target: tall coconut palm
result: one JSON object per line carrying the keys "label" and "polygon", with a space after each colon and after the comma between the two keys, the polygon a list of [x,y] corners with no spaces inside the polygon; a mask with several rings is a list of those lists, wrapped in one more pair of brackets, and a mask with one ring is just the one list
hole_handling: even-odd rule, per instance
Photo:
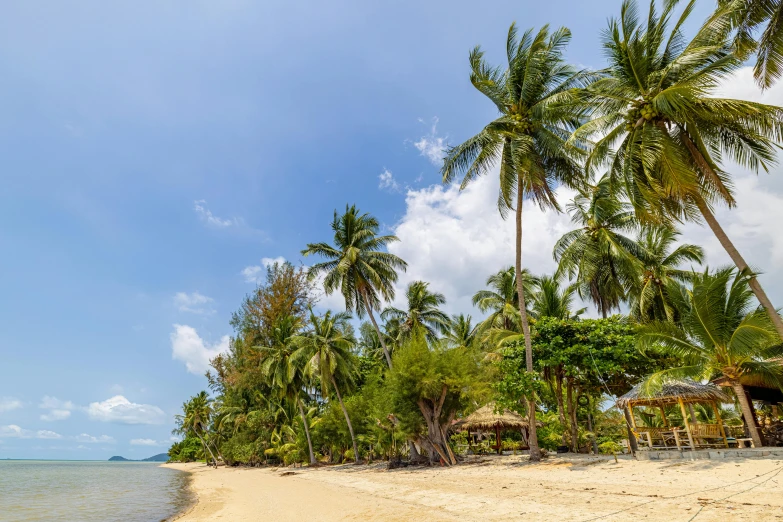
{"label": "tall coconut palm", "polygon": [[208,396],[206,391],[202,391],[183,404],[183,414],[174,416],[177,427],[174,431],[179,434],[186,435],[195,434],[201,442],[206,454],[208,452],[215,466],[217,465],[217,461],[206,439],[209,424],[212,413],[212,401]]}
{"label": "tall coconut palm", "polygon": [[579,192],[572,202],[566,205],[573,222],[578,228],[562,236],[555,244],[553,255],[559,264],[556,276],[565,276],[575,281],[579,297],[584,300],[590,299],[605,319],[612,310],[619,310],[620,304],[626,297],[625,289],[635,281],[638,272],[636,260],[642,255],[641,249],[636,242],[625,234],[636,230],[637,226],[633,211],[629,204],[619,199],[612,190],[610,177],[604,175],[597,184]]}
{"label": "tall coconut palm", "polygon": [[737,272],[732,268],[725,268],[712,273],[695,274],[692,289],[679,305],[681,312],[681,327],[669,321],[656,321],[640,327],[638,341],[641,349],[662,349],[680,358],[684,366],[664,370],[649,377],[645,385],[652,391],[668,378],[714,379],[724,377],[735,392],[755,446],[760,447],[762,443],[741,379],[751,377],[768,385],[783,389],[783,366],[778,358],[783,357],[783,347],[767,314],[757,305],[749,288],[752,273]]}
{"label": "tall coconut palm", "polygon": [[353,337],[345,332],[351,316],[346,312],[334,314],[329,310],[320,318],[310,309],[309,330],[301,335],[293,336],[292,342],[297,348],[291,358],[294,362],[306,360],[306,367],[310,374],[318,377],[324,397],[328,397],[330,390],[336,395],[346,421],[352,441],[355,461],[359,463],[359,454],[352,424],[340,392],[340,387],[350,385],[354,382],[355,365],[352,350],[354,343]]}
{"label": "tall coconut palm", "polygon": [[308,445],[310,463],[314,465],[316,461],[311,438],[307,417],[305,413],[302,398],[306,384],[305,380],[304,365],[301,359],[297,360],[292,357],[295,351],[293,340],[301,328],[301,319],[293,316],[285,316],[279,319],[273,330],[272,339],[272,346],[264,346],[258,347],[261,357],[261,369],[272,390],[277,390],[279,397],[290,401],[296,405],[302,421]]}
{"label": "tall coconut palm", "polygon": [[704,251],[700,246],[689,244],[682,244],[674,248],[680,233],[670,227],[660,226],[656,227],[646,227],[639,233],[637,241],[645,253],[639,261],[642,269],[638,279],[631,284],[629,289],[630,313],[636,320],[643,322],[658,320],[678,321],[679,317],[676,305],[683,291],[682,284],[690,281],[693,275],[692,270],[685,270],[683,266],[687,262],[701,264],[704,258]]}
{"label": "tall coconut palm", "polygon": [[452,316],[448,329],[444,335],[444,339],[449,346],[454,347],[469,347],[473,346],[476,339],[476,335],[477,327],[472,324],[472,316],[463,314],[456,314]]}
{"label": "tall coconut palm", "polygon": [[378,335],[388,366],[392,365],[391,357],[383,336],[373,314],[373,310],[380,310],[381,300],[392,301],[395,294],[393,285],[397,280],[397,270],[406,271],[407,263],[393,254],[383,251],[389,244],[399,241],[395,235],[378,235],[379,225],[377,219],[367,213],[361,214],[355,205],[346,208],[345,213],[339,216],[335,210],[332,226],[334,233],[334,246],[324,243],[308,244],[302,255],[307,256],[316,254],[329,259],[311,267],[309,273],[314,276],[324,274],[324,289],[327,295],[337,290],[344,296],[347,312],[355,311],[360,319],[367,312]]}
{"label": "tall coconut palm", "polygon": [[[491,173],[499,163],[500,185],[498,207],[504,218],[510,209],[515,209],[516,239],[515,270],[522,330],[525,338],[527,371],[533,372],[532,348],[526,310],[522,275],[522,220],[523,200],[529,198],[544,208],[559,209],[554,190],[559,185],[572,186],[583,183],[583,172],[578,163],[579,151],[577,147],[567,145],[566,140],[572,129],[579,125],[581,115],[575,105],[569,102],[571,89],[582,85],[587,75],[563,63],[563,52],[571,37],[569,29],[561,28],[551,33],[546,25],[538,33],[528,30],[518,39],[516,25],[509,28],[506,46],[508,65],[506,70],[488,65],[479,46],[470,53],[471,81],[475,88],[492,101],[500,115],[476,135],[448,151],[441,171],[444,183],[451,183],[457,175],[464,174],[461,184],[463,189],[479,176]],[[531,395],[529,402],[531,460],[540,460],[540,453],[536,433],[535,400]]]}
{"label": "tall coconut palm", "polygon": [[385,321],[398,321],[400,326],[401,342],[410,339],[416,329],[422,329],[430,342],[436,341],[438,335],[447,332],[450,322],[448,316],[439,309],[440,305],[445,304],[446,300],[443,294],[429,291],[429,283],[421,281],[414,281],[407,286],[406,293],[407,310],[403,310],[393,307],[387,307],[380,316]]}
{"label": "tall coconut palm", "polygon": [[[608,165],[613,182],[621,183],[639,218],[645,221],[705,220],[739,270],[746,271],[749,267],[713,214],[714,203],[735,206],[729,173],[721,168],[722,161],[732,161],[751,170],[768,169],[775,159],[776,144],[783,136],[783,108],[747,101],[714,97],[716,88],[743,64],[733,51],[728,36],[730,21],[726,16],[716,15],[707,20],[689,43],[680,32],[695,4],[690,1],[669,32],[669,24],[676,2],[672,0],[665,1],[659,17],[652,2],[646,22],[640,20],[633,0],[623,0],[620,19],[611,19],[602,41],[610,65],[600,73],[601,77],[581,92],[582,103],[594,112],[594,119],[580,128],[573,137],[576,143],[599,136],[587,161],[588,171]],[[757,298],[767,311],[779,334],[783,339],[783,321],[756,278],[752,277],[748,282]]]}
{"label": "tall coconut palm", "polygon": [[[757,60],[754,69],[754,76],[759,86],[763,89],[771,87],[775,81],[779,79],[783,73],[783,4],[778,0],[718,0],[719,8],[719,16],[721,11],[731,18],[734,30],[734,42],[735,50],[741,58],[746,58],[755,52]],[[755,35],[761,30],[760,36]]]}

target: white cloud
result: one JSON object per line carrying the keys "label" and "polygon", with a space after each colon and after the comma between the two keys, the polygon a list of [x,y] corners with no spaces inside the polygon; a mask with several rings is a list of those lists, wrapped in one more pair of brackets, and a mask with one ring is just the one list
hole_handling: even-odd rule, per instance
{"label": "white cloud", "polygon": [[213,299],[197,292],[188,293],[182,292],[177,292],[174,297],[174,302],[180,311],[198,314],[205,314],[214,313],[214,309],[210,308],[208,305],[214,301]]}
{"label": "white cloud", "polygon": [[131,403],[128,399],[121,395],[118,395],[101,402],[94,402],[89,405],[87,409],[87,413],[91,419],[106,422],[110,422],[126,424],[159,424],[165,421],[165,413],[159,407],[152,405]]}
{"label": "white cloud", "polygon": [[220,353],[228,351],[230,339],[228,335],[223,336],[217,343],[209,344],[200,337],[195,329],[186,325],[174,324],[174,331],[170,336],[172,347],[172,357],[185,363],[188,372],[198,375],[202,375],[209,367],[209,361]]}
{"label": "white cloud", "polygon": [[57,397],[44,396],[39,404],[39,408],[49,410],[49,412],[40,416],[40,419],[46,421],[53,421],[64,420],[70,417],[72,410],[76,408],[71,401],[63,401],[56,398]]}
{"label": "white cloud", "polygon": [[149,439],[133,439],[129,441],[131,445],[152,446],[157,446],[161,444],[156,441],[157,440]]}
{"label": "white cloud", "polygon": [[[401,273],[396,289],[398,305],[408,283],[414,280],[430,281],[432,290],[443,293],[447,299],[445,309],[451,313],[474,311],[471,302],[472,294],[485,286],[485,280],[491,274],[514,263],[514,244],[515,232],[513,215],[504,221],[497,211],[498,175],[493,173],[478,179],[461,193],[457,186],[435,185],[417,190],[409,190],[406,196],[406,212],[392,230],[402,240],[389,246],[389,250],[408,262],[408,272]],[[552,273],[556,267],[551,252],[555,241],[571,228],[569,215],[545,212],[527,201],[523,208],[523,266],[535,273]],[[559,201],[564,203],[574,195],[571,191],[561,188],[557,192]]]}
{"label": "white cloud", "polygon": [[0,413],[17,409],[22,408],[22,402],[19,400],[12,397],[0,397]]}
{"label": "white cloud", "polygon": [[214,215],[206,206],[206,201],[202,199],[194,201],[194,210],[201,220],[208,224],[208,225],[220,228],[224,228],[240,224],[240,221],[236,219],[224,219]]}
{"label": "white cloud", "polygon": [[[443,159],[447,147],[446,138],[438,135],[437,132],[438,117],[432,118],[432,125],[429,134],[421,137],[418,141],[414,142],[414,146],[419,150],[420,155],[424,156],[435,166],[440,167],[443,163]],[[423,119],[418,121],[423,123]]]}
{"label": "white cloud", "polygon": [[63,437],[54,431],[46,430],[41,430],[35,431],[22,428],[20,426],[11,424],[13,425],[0,426],[0,438],[16,438],[27,439],[32,438],[50,440],[59,439]]}
{"label": "white cloud", "polygon": [[385,170],[378,176],[379,180],[378,188],[384,190],[391,192],[400,192],[400,186],[395,179],[391,171],[387,169],[383,169]]}
{"label": "white cloud", "polygon": [[272,258],[265,257],[261,259],[261,264],[248,266],[243,269],[241,273],[246,282],[257,284],[261,282],[265,277],[267,268],[275,264],[282,264],[286,262],[285,258],[279,255],[278,257]]}
{"label": "white cloud", "polygon": [[73,437],[73,440],[84,443],[92,443],[90,444],[99,443],[113,443],[116,441],[113,437],[106,435],[101,435],[97,437],[84,433],[80,434],[80,435]]}

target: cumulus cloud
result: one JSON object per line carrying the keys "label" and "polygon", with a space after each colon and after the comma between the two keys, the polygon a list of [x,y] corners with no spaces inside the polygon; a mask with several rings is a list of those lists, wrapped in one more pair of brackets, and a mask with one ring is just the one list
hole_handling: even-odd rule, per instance
{"label": "cumulus cloud", "polygon": [[10,425],[0,426],[0,438],[14,438],[27,439],[32,438],[48,440],[60,439],[62,436],[54,431],[46,430],[39,430],[37,431],[25,429],[17,425],[12,424]]}
{"label": "cumulus cloud", "polygon": [[148,439],[141,438],[137,439],[134,439],[130,440],[130,444],[132,445],[151,446],[157,446],[161,444],[157,442],[157,441],[153,439]]}
{"label": "cumulus cloud", "polygon": [[94,402],[89,405],[87,409],[87,413],[91,419],[105,422],[109,422],[125,424],[159,424],[165,421],[165,414],[159,407],[152,405],[132,403],[122,395],[118,395],[101,402]]}
{"label": "cumulus cloud", "polygon": [[235,219],[227,219],[221,218],[213,214],[206,206],[206,201],[202,199],[194,201],[194,210],[202,221],[211,226],[219,228],[224,228],[239,224],[239,220]]}
{"label": "cumulus cloud", "polygon": [[12,397],[0,397],[0,413],[17,409],[22,408],[22,402],[19,400]]}
{"label": "cumulus cloud", "polygon": [[112,437],[107,435],[93,436],[83,433],[74,437],[73,436],[73,440],[83,443],[89,443],[93,444],[98,443],[114,443],[115,439]]}
{"label": "cumulus cloud", "polygon": [[39,404],[39,408],[49,410],[47,413],[41,415],[39,419],[46,421],[55,421],[64,420],[70,417],[72,410],[76,408],[71,401],[63,401],[55,397],[44,396]]}
{"label": "cumulus cloud", "polygon": [[198,375],[202,375],[209,367],[209,361],[220,353],[227,352],[229,348],[229,341],[230,339],[228,335],[223,336],[217,343],[211,344],[200,337],[194,328],[186,325],[174,324],[174,331],[170,336],[172,348],[172,357],[185,363],[188,372]]}
{"label": "cumulus cloud", "polygon": [[385,170],[378,176],[379,182],[378,188],[390,192],[400,192],[401,188],[395,179],[391,171],[387,169],[383,169]]}
{"label": "cumulus cloud", "polygon": [[209,297],[196,292],[189,293],[179,292],[174,295],[174,302],[180,311],[198,314],[205,314],[214,313],[214,310],[209,306],[214,300]]}
{"label": "cumulus cloud", "polygon": [[281,256],[272,258],[266,257],[261,259],[260,265],[253,265],[245,267],[241,272],[242,275],[246,282],[257,284],[263,280],[266,274],[266,269],[270,266],[283,263],[287,260]]}
{"label": "cumulus cloud", "polygon": [[[491,174],[477,180],[462,192],[455,185],[447,186],[435,185],[417,190],[409,190],[406,196],[406,212],[393,229],[401,241],[390,245],[389,250],[408,262],[408,271],[401,274],[396,289],[398,306],[408,283],[417,279],[431,282],[431,289],[443,293],[447,298],[445,309],[451,313],[472,311],[471,296],[479,289],[483,288],[486,278],[491,274],[514,263],[514,219],[501,219],[497,209],[498,175]],[[523,266],[535,273],[550,273],[556,268],[551,253],[555,241],[571,228],[569,215],[543,211],[527,201],[523,207]],[[560,187],[557,191],[558,198],[562,203],[573,197],[573,192]]]}
{"label": "cumulus cloud", "polygon": [[[421,137],[418,141],[414,142],[415,148],[434,165],[439,167],[443,164],[443,160],[447,146],[446,138],[438,135],[437,126],[439,121],[437,117],[433,117],[430,132],[426,135]],[[423,120],[418,120],[423,124]]]}

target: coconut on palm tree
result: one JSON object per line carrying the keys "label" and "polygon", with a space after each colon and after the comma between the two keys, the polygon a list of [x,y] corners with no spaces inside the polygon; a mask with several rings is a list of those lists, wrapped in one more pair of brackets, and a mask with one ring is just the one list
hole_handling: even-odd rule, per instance
{"label": "coconut on palm tree", "polygon": [[355,343],[351,335],[345,333],[351,316],[346,312],[333,314],[330,310],[320,317],[310,310],[309,329],[303,334],[294,336],[290,342],[297,348],[290,358],[295,362],[304,361],[310,374],[318,378],[324,397],[328,397],[331,390],[336,395],[346,421],[352,441],[355,461],[359,462],[358,448],[352,424],[340,392],[341,387],[349,386],[354,382],[355,364],[352,349]]}
{"label": "coconut on palm tree", "polygon": [[[478,177],[492,172],[499,164],[500,185],[498,207],[503,217],[511,210],[515,211],[516,237],[515,271],[522,327],[525,339],[527,371],[533,372],[532,350],[522,277],[522,220],[523,201],[528,198],[542,207],[560,210],[554,191],[559,185],[576,186],[583,184],[584,172],[578,163],[579,149],[566,143],[566,139],[580,122],[581,112],[570,100],[572,89],[583,84],[587,75],[567,65],[563,59],[563,52],[571,37],[569,29],[561,28],[551,33],[546,25],[537,33],[529,29],[518,39],[516,26],[512,24],[507,37],[507,68],[492,67],[485,61],[483,51],[477,47],[470,53],[471,83],[494,104],[499,116],[467,141],[448,150],[441,172],[444,183],[449,183],[462,173],[461,189],[465,187]],[[540,451],[536,435],[535,402],[531,395],[529,402],[531,460],[540,460]]]}
{"label": "coconut on palm tree", "polygon": [[403,342],[411,338],[415,330],[422,329],[428,341],[433,342],[437,339],[438,335],[448,331],[450,321],[448,316],[439,309],[440,305],[445,304],[446,300],[443,294],[429,290],[429,283],[421,281],[414,281],[408,285],[405,296],[407,305],[405,311],[394,307],[387,307],[380,316],[385,321],[396,321],[399,325],[399,342]]}
{"label": "coconut on palm tree", "polygon": [[638,272],[637,260],[642,254],[640,246],[626,234],[635,230],[637,226],[634,214],[628,203],[621,200],[612,189],[610,177],[605,175],[595,185],[581,191],[566,208],[571,215],[572,223],[580,227],[565,234],[556,242],[553,253],[555,260],[559,263],[556,276],[564,275],[575,281],[579,297],[584,300],[590,299],[605,319],[612,310],[620,310],[620,305],[626,298],[626,288],[636,280]]}
{"label": "coconut on palm tree", "polygon": [[[783,135],[783,108],[754,102],[716,97],[716,91],[743,63],[734,52],[728,36],[731,22],[727,16],[718,14],[709,18],[689,42],[683,37],[682,28],[692,11],[693,2],[689,3],[670,29],[676,1],[664,2],[662,14],[658,15],[653,1],[646,21],[639,18],[634,0],[623,0],[620,19],[611,19],[603,35],[603,45],[610,65],[599,73],[600,77],[579,93],[583,107],[593,112],[594,119],[581,127],[572,137],[577,144],[598,136],[587,161],[588,171],[607,166],[613,182],[622,188],[640,220],[659,223],[674,220],[702,220],[706,222],[739,270],[748,271],[748,264],[734,246],[713,214],[714,204],[735,205],[730,176],[721,166],[724,161],[734,162],[753,171],[768,170],[775,160],[777,143]],[[749,283],[757,298],[767,311],[779,334],[783,339],[783,321],[756,278],[751,276]]]}
{"label": "coconut on palm tree", "polygon": [[691,378],[697,380],[710,380],[721,377],[725,379],[735,392],[745,421],[755,445],[759,447],[763,444],[741,380],[749,378],[783,390],[783,366],[779,360],[783,355],[783,349],[773,324],[763,309],[757,306],[749,287],[752,273],[738,272],[733,268],[724,268],[711,273],[694,274],[692,288],[678,305],[681,314],[680,325],[667,321],[655,321],[640,327],[638,341],[641,349],[661,349],[683,360],[683,365],[655,373],[646,380],[645,385],[651,392],[668,378]]}
{"label": "coconut on palm tree", "polygon": [[642,247],[644,254],[640,260],[641,272],[637,280],[632,282],[629,289],[630,315],[639,321],[661,320],[678,321],[680,316],[675,304],[683,291],[682,283],[689,282],[694,272],[680,268],[687,262],[700,264],[704,258],[704,250],[696,245],[684,244],[674,247],[680,233],[667,226],[644,227],[638,235],[637,242]]}
{"label": "coconut on palm tree", "polygon": [[388,366],[392,365],[391,357],[385,343],[384,337],[374,317],[373,310],[380,310],[381,300],[390,301],[395,297],[394,284],[397,280],[397,270],[406,271],[407,263],[398,257],[383,250],[390,244],[400,240],[395,235],[378,235],[379,225],[377,219],[367,213],[361,214],[355,205],[346,208],[345,214],[340,215],[335,211],[331,227],[334,232],[334,245],[323,243],[308,244],[302,255],[306,256],[317,254],[329,260],[310,267],[309,273],[313,276],[324,274],[324,289],[327,295],[338,291],[344,296],[347,312],[356,311],[359,318],[367,313],[378,335]]}

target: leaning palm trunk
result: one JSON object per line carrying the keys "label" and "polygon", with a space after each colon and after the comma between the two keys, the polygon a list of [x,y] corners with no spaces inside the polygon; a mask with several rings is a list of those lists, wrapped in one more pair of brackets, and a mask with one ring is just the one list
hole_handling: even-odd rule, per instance
{"label": "leaning palm trunk", "polygon": [[201,435],[202,434],[199,434],[197,430],[194,430],[196,434],[199,438],[203,445],[209,453],[210,456],[215,466],[216,468],[217,466],[217,460],[216,460],[212,451],[209,446]]}
{"label": "leaning palm trunk", "polygon": [[[525,343],[526,369],[528,373],[533,373],[532,342],[526,309],[522,269],[522,214],[524,191],[521,176],[518,176],[517,187],[516,230],[516,257],[515,261],[516,281],[523,334]],[[529,425],[529,455],[531,461],[541,461],[541,453],[538,443],[537,437],[536,414],[536,402],[534,393],[531,389],[530,395],[527,399],[527,410]]]}
{"label": "leaning palm trunk", "polygon": [[[696,198],[696,203],[705,220],[719,241],[730,257],[737,268],[741,271],[750,271],[748,264],[733,244],[717,220],[707,204],[702,198]],[[778,313],[757,279],[754,277],[750,279],[748,284],[761,305],[765,308],[777,331],[779,336],[783,339],[783,320]]]}
{"label": "leaning palm trunk", "polygon": [[302,399],[297,399],[300,414],[303,424],[307,440],[309,452],[309,457],[311,465],[316,463],[311,439],[310,435],[309,428],[306,417],[301,400]]}
{"label": "leaning palm trunk", "polygon": [[362,291],[363,298],[367,312],[377,334],[384,353],[385,359],[390,370],[392,367],[392,362],[391,357],[384,340],[383,335],[379,328],[377,323],[374,317],[368,296],[366,291]]}
{"label": "leaning palm trunk", "polygon": [[631,452],[635,455],[638,451],[638,445],[637,440],[631,428],[632,422],[630,414],[627,408],[622,408],[625,419],[626,426],[628,438]]}
{"label": "leaning palm trunk", "polygon": [[340,394],[334,377],[332,377],[331,381],[338,399],[340,405],[344,414],[349,431],[352,441],[355,462],[358,463],[359,461],[359,456],[358,449],[355,436],[351,421]]}
{"label": "leaning palm trunk", "polygon": [[746,424],[748,428],[751,438],[755,447],[762,447],[763,443],[757,426],[755,417],[753,414],[750,403],[745,392],[744,387],[739,381],[733,381],[731,384],[732,388],[736,395]]}

